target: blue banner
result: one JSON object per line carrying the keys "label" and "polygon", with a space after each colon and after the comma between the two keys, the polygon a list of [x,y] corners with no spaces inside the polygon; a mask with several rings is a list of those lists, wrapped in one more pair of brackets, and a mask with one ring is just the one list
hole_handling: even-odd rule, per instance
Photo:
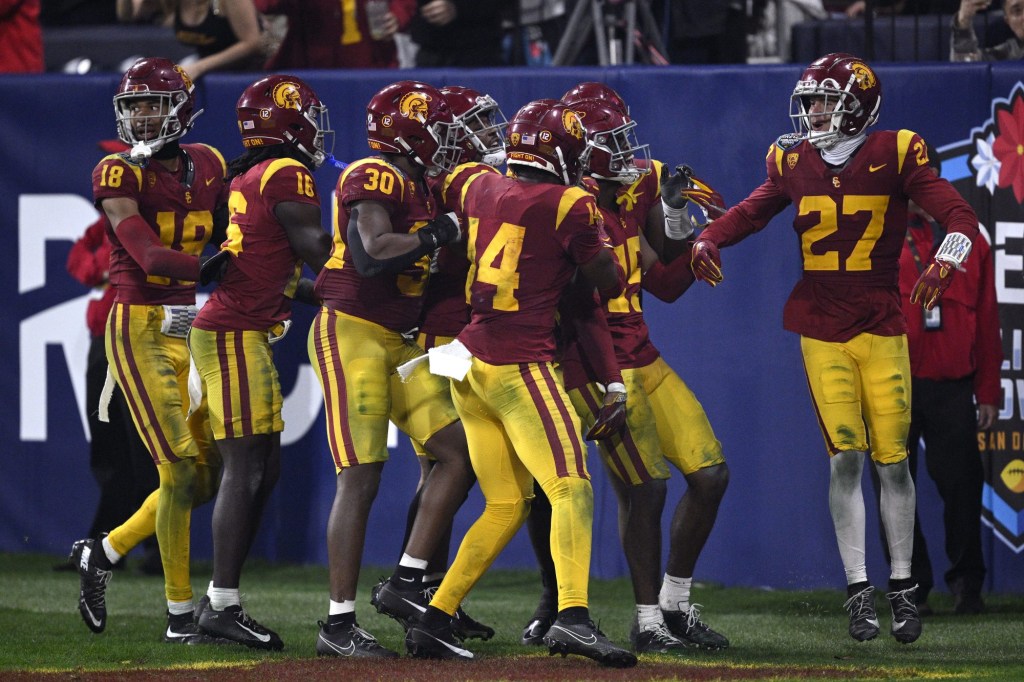
{"label": "blue banner", "polygon": [[[70,245],[98,215],[91,202],[90,172],[101,156],[96,142],[116,137],[111,99],[120,77],[113,75],[65,76],[1,76],[0,127],[4,132],[0,181],[2,233],[10,236],[10,249],[0,253],[0,298],[4,322],[0,334],[9,366],[0,379],[8,407],[0,425],[0,550],[63,553],[86,531],[98,494],[88,466],[88,432],[84,409],[87,334],[84,319],[89,293],[65,272]],[[703,403],[722,445],[733,476],[718,521],[697,567],[696,579],[727,584],[781,588],[841,587],[844,580],[827,504],[829,467],[826,451],[809,401],[797,336],[781,330],[781,308],[800,271],[798,244],[791,233],[789,209],[758,235],[726,253],[727,279],[716,290],[697,285],[674,305],[645,300],[654,342]],[[1024,169],[1006,170],[1019,159],[1002,158],[999,173],[985,150],[988,140],[1024,131],[1020,107],[1024,65],[916,64],[879,66],[884,95],[879,128],[916,130],[943,152],[944,172],[974,204],[993,242],[1004,331],[1004,402],[997,426],[982,442],[990,473],[986,496],[988,589],[1024,591],[1024,560],[1020,556],[1024,477],[1021,352],[1022,261]],[[338,159],[349,161],[369,154],[364,134],[365,104],[376,90],[401,76],[474,87],[494,95],[509,117],[527,100],[559,96],[582,80],[603,80],[622,93],[655,157],[669,164],[688,163],[734,204],[764,180],[764,152],[779,134],[790,131],[789,100],[800,66],[750,67],[498,70],[391,72],[301,72],[330,108]],[[285,395],[283,472],[253,552],[261,557],[303,563],[326,563],[326,518],[334,496],[335,475],[326,443],[319,387],[306,355],[305,336],[313,311],[298,307],[292,333],[274,349]],[[399,557],[407,504],[419,474],[408,439],[396,433],[368,534],[364,563],[388,567]],[[186,140],[210,143],[230,159],[242,152],[233,109],[239,94],[255,77],[214,74],[200,82],[200,105],[206,110]],[[590,457],[596,501],[593,574],[602,578],[627,574],[617,535],[615,500],[597,456]],[[925,535],[935,548],[943,547],[941,504],[930,478],[919,476],[919,503]],[[535,565],[524,531],[498,560],[499,567],[529,567]],[[875,532],[877,517],[869,505],[869,572],[877,583],[888,577]],[[210,556],[210,505],[193,515],[194,554]],[[476,490],[458,516],[455,538],[459,538],[483,507]],[[340,171],[327,166],[316,173],[322,197],[330,194]],[[686,484],[676,471],[670,485],[669,510],[677,503]],[[934,551],[935,570],[945,570],[945,557]]]}

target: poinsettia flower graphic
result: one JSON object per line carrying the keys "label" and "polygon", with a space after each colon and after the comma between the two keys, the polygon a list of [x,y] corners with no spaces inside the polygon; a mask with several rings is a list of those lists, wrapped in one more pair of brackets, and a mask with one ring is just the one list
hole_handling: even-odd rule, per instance
{"label": "poinsettia flower graphic", "polygon": [[978,187],[986,187],[990,194],[994,194],[999,178],[1001,167],[1000,163],[993,153],[993,146],[994,134],[990,132],[986,139],[978,138],[976,142],[977,154],[971,158],[971,164],[976,171],[976,183]]}
{"label": "poinsettia flower graphic", "polygon": [[995,138],[992,148],[994,154],[999,160],[1001,165],[998,184],[1000,188],[1012,186],[1014,195],[1019,203],[1024,203],[1024,99],[1018,97],[1014,99],[1012,112],[1001,108],[997,113],[997,129],[1000,135]]}

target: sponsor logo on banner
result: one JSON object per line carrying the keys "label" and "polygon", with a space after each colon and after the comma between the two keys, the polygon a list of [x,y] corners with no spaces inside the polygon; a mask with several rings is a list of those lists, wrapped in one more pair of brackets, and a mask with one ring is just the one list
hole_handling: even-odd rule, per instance
{"label": "sponsor logo on banner", "polygon": [[1022,358],[1022,331],[1024,327],[1024,260],[1020,255],[1024,240],[1024,163],[1021,151],[1024,146],[1024,84],[1018,83],[1007,98],[992,100],[990,117],[972,130],[966,139],[939,149],[943,177],[951,181],[977,212],[982,228],[991,238],[1005,358],[1001,372],[1003,399],[996,425],[990,431],[978,433],[978,443],[985,470],[982,517],[995,535],[1017,554],[1024,550],[1024,362]]}

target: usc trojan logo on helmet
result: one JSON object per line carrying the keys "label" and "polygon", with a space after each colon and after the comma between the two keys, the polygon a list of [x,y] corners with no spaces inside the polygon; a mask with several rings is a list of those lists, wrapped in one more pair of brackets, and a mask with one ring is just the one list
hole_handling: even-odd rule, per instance
{"label": "usc trojan logo on helmet", "polygon": [[877,80],[872,70],[866,64],[859,62],[855,62],[850,67],[855,76],[858,85],[863,91],[876,86]]}
{"label": "usc trojan logo on helmet", "polygon": [[175,64],[174,70],[179,74],[183,81],[185,86],[185,90],[191,91],[193,88],[193,82],[189,76],[181,66]]}
{"label": "usc trojan logo on helmet", "polygon": [[429,96],[421,92],[414,91],[406,94],[401,98],[398,108],[401,116],[418,121],[425,124],[429,110],[427,103],[432,100]]}
{"label": "usc trojan logo on helmet", "polygon": [[295,83],[286,81],[280,83],[275,86],[272,92],[272,99],[279,108],[288,109],[300,110],[301,100],[298,87]]}
{"label": "usc trojan logo on helmet", "polygon": [[565,130],[574,137],[578,139],[583,139],[584,135],[584,129],[581,121],[580,116],[577,112],[570,110],[566,110],[562,115],[562,124]]}

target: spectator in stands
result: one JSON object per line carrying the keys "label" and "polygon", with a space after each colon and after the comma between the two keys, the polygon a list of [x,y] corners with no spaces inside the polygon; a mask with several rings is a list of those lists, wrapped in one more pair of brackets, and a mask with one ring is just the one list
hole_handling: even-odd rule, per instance
{"label": "spectator in stands", "polygon": [[371,37],[366,11],[367,0],[340,2],[336,0],[255,0],[256,7],[265,14],[286,16],[288,21],[287,31],[278,50],[266,63],[266,69],[274,71],[314,68],[398,68],[398,58],[394,37],[397,32],[405,30],[416,11],[416,0],[390,0],[383,37],[375,40]]}
{"label": "spectator in stands", "polygon": [[38,73],[44,71],[42,35],[39,18],[40,12],[40,0],[0,0],[0,57],[0,73]]}
{"label": "spectator in stands", "polygon": [[116,0],[41,0],[40,22],[44,26],[74,26],[116,24],[118,20],[116,10]]}
{"label": "spectator in stands", "polygon": [[418,8],[410,27],[412,40],[419,46],[416,59],[416,67],[454,66],[459,67],[502,66],[502,10],[504,3],[499,0],[417,0]]}
{"label": "spectator in stands", "polygon": [[992,0],[962,0],[959,9],[953,19],[953,29],[951,39],[951,62],[1018,60],[1024,57],[1024,0],[1006,0],[1003,4],[1003,18],[1013,34],[1009,39],[992,47],[981,48],[973,26],[974,15],[990,6]]}
{"label": "spectator in stands", "polygon": [[170,22],[179,43],[194,49],[197,59],[191,62],[183,61],[182,66],[191,79],[196,80],[208,72],[220,70],[256,70],[260,68],[263,31],[253,0],[118,0],[117,8],[119,20],[130,23],[157,20]]}
{"label": "spectator in stands", "polygon": [[746,3],[738,0],[678,0],[671,3],[671,26],[669,51],[673,64],[745,63],[747,59],[747,22]]}

